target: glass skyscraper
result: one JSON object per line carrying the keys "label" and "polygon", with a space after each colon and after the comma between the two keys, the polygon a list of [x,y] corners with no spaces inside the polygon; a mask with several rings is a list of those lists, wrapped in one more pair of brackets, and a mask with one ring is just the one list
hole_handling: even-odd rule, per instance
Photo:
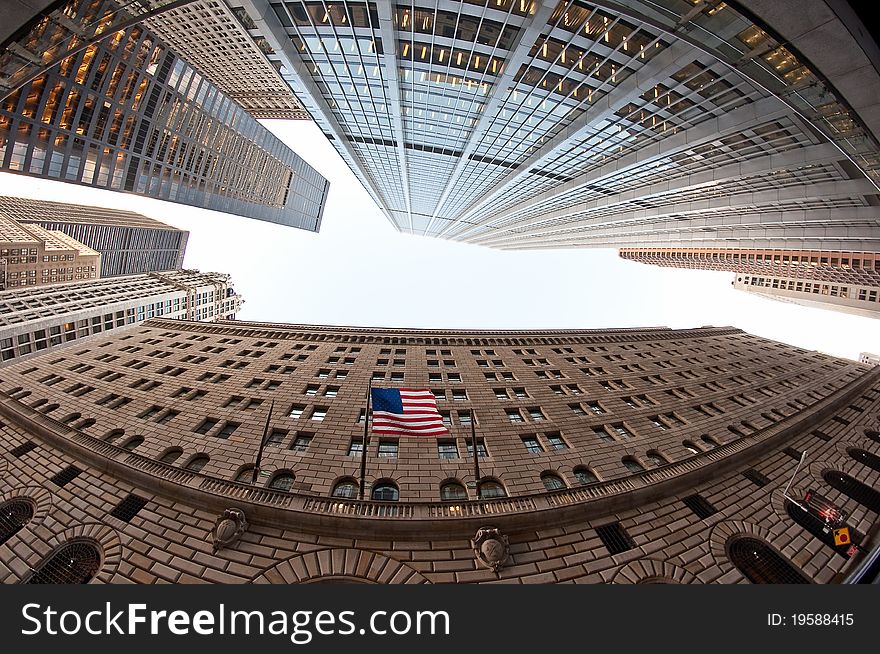
{"label": "glass skyscraper", "polygon": [[248,14],[251,35],[263,43],[302,103],[392,223],[402,231],[504,248],[604,247],[768,247],[876,250],[880,146],[854,110],[831,83],[796,51],[729,4],[672,0],[587,3],[580,0],[442,0],[435,2],[264,0],[227,0]]}
{"label": "glass skyscraper", "polygon": [[319,230],[328,182],[206,78],[167,47],[156,35],[140,26],[132,26],[84,47],[0,101],[0,170],[128,192],[315,231]]}

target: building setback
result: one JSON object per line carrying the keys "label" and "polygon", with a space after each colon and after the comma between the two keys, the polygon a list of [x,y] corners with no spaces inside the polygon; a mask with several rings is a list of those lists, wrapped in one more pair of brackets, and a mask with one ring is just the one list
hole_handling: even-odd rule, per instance
{"label": "building setback", "polygon": [[195,0],[185,5],[169,9],[146,20],[145,24],[164,39],[176,52],[201,71],[229,97],[240,105],[254,118],[263,118],[309,120],[308,115],[274,65],[268,60],[264,51],[268,46],[262,41],[252,39],[245,26],[254,27],[245,13],[240,10],[233,10],[222,0]]}
{"label": "building setback", "polygon": [[47,229],[60,231],[101,253],[101,277],[107,277],[157,271],[181,269],[189,233],[134,212],[5,196],[0,196],[0,214],[15,218],[19,223],[39,225]]}
{"label": "building setback", "polygon": [[314,231],[319,229],[329,183],[238,105],[149,31],[137,25],[115,33],[69,57],[0,101],[0,170],[147,196]]}
{"label": "building setback", "polygon": [[37,225],[24,225],[10,216],[0,208],[0,291],[20,287],[96,278],[100,277],[101,254],[62,232],[49,230]]}
{"label": "building setback", "polygon": [[217,273],[204,273],[194,270],[177,270],[44,286],[0,292],[0,365],[9,361],[66,345],[78,345],[91,336],[113,330],[131,327],[156,316],[199,321],[233,320],[243,300],[232,288],[228,275]]}
{"label": "building setback", "polygon": [[[816,509],[838,508],[855,541],[870,551],[876,544],[880,439],[880,370],[763,339],[732,328],[469,332],[168,320],[163,316],[126,331],[101,335],[78,347],[7,365],[0,388],[0,425],[5,509],[17,517],[1,553],[0,582],[41,580],[68,543],[77,542],[76,561],[56,581],[276,583],[334,580],[392,583],[644,583],[839,582],[863,564],[865,554],[835,545]],[[368,387],[431,388],[450,433],[439,437],[370,437],[364,502],[357,501],[365,396]],[[789,492],[806,510],[781,495],[804,450],[809,453]],[[478,476],[470,452],[472,410],[476,420]],[[266,442],[255,484],[251,480],[265,425]]]}
{"label": "building setback", "polygon": [[[772,247],[880,251],[880,229],[877,224],[880,145],[814,66],[728,3],[647,2],[587,3],[580,0],[476,3],[463,0],[399,3],[390,1],[321,3],[302,0],[227,0],[249,18],[251,37],[266,45],[301,102],[391,222],[401,231],[508,249],[575,247]],[[860,91],[880,88],[874,68],[864,64]],[[684,31],[708,35],[697,45],[679,37]],[[796,22],[800,31],[824,14],[818,12]],[[839,51],[856,46],[844,29]],[[809,86],[817,95],[799,93]]]}

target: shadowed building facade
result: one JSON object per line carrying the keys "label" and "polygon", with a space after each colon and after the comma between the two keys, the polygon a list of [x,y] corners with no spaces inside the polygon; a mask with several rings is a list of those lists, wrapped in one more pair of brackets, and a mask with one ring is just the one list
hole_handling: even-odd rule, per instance
{"label": "shadowed building facade", "polygon": [[[854,541],[867,550],[874,546],[880,501],[880,370],[777,343],[728,328],[561,331],[443,331],[331,327],[239,322],[199,323],[160,319],[6,367],[0,392],[0,503],[19,518],[7,528],[0,554],[0,579],[9,584],[55,572],[58,581],[285,583],[340,579],[384,583],[498,582],[507,583],[645,583],[840,582],[861,565],[862,553],[835,546],[817,516],[782,497],[803,450],[809,452],[789,494],[801,502],[809,491],[843,511]],[[367,451],[366,500],[356,499],[367,386],[431,388],[450,434],[439,437],[371,437]],[[80,572],[59,571],[53,562],[70,542],[81,543]],[[476,420],[479,479],[472,462],[471,409]],[[256,485],[251,482],[264,427],[268,425]]]}
{"label": "shadowed building facade", "polygon": [[182,269],[189,232],[178,229],[134,212],[5,196],[0,196],[0,215],[6,215],[24,224],[35,224],[47,229],[59,231],[99,252],[101,256],[100,272],[102,277]]}

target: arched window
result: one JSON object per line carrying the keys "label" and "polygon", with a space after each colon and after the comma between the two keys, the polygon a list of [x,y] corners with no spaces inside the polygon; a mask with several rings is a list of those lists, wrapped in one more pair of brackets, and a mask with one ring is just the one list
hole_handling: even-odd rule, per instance
{"label": "arched window", "polygon": [[209,457],[206,455],[197,455],[191,459],[184,467],[184,469],[194,472],[198,472],[202,470],[209,461]]}
{"label": "arched window", "polygon": [[59,408],[60,405],[56,403],[52,403],[44,406],[38,410],[44,414],[48,414],[55,410]]}
{"label": "arched window", "polygon": [[99,570],[101,559],[101,553],[96,544],[86,541],[67,541],[59,547],[40,563],[31,575],[22,581],[23,584],[84,584],[89,582]]}
{"label": "arched window", "polygon": [[480,483],[478,495],[482,499],[488,499],[500,497],[506,497],[506,492],[501,483],[491,480]]}
{"label": "arched window", "polygon": [[295,480],[295,476],[288,472],[284,472],[280,473],[277,473],[272,479],[269,484],[269,488],[280,491],[289,492]]}
{"label": "arched window", "polygon": [[142,444],[144,442],[144,438],[140,436],[134,436],[125,443],[122,447],[128,451],[132,451]]}
{"label": "arched window", "polygon": [[442,501],[464,501],[468,499],[466,488],[461,483],[453,481],[444,483],[440,487],[440,497]]}
{"label": "arched window", "polygon": [[354,499],[358,497],[359,493],[359,487],[358,483],[351,479],[343,479],[336,483],[333,489],[332,494],[333,497],[349,499]]}
{"label": "arched window", "polygon": [[863,449],[851,447],[847,449],[847,453],[855,460],[877,471],[880,471],[880,457]]}
{"label": "arched window", "polygon": [[598,477],[588,468],[584,466],[578,466],[573,469],[573,473],[575,477],[580,484],[587,484],[594,483],[599,481]]}
{"label": "arched window", "polygon": [[700,440],[708,445],[713,448],[718,447],[720,444],[716,439],[711,436],[707,434],[702,434]]}
{"label": "arched window", "polygon": [[17,533],[23,526],[33,518],[34,512],[34,508],[32,503],[24,499],[16,498],[0,504],[0,546]]}
{"label": "arched window", "polygon": [[81,419],[81,413],[77,412],[74,412],[60,419],[60,421],[66,424],[70,424],[76,420]]}
{"label": "arched window", "polygon": [[111,443],[126,433],[123,429],[113,429],[104,436],[103,441],[106,442]]}
{"label": "arched window", "polygon": [[392,482],[380,482],[373,487],[371,495],[373,500],[382,501],[399,501],[399,491],[397,485]]}
{"label": "arched window", "polygon": [[632,473],[639,473],[644,471],[646,469],[638,461],[631,457],[623,457],[622,460],[623,465]]}
{"label": "arched window", "polygon": [[682,441],[682,446],[692,454],[696,455],[702,452],[696,445],[696,444],[689,440]]}
{"label": "arched window", "polygon": [[96,424],[96,419],[92,418],[86,418],[72,426],[80,430],[86,429]]}
{"label": "arched window", "polygon": [[871,440],[880,443],[880,432],[873,430],[865,429],[864,432],[865,436]]}
{"label": "arched window", "polygon": [[823,478],[829,485],[876,513],[880,513],[880,492],[866,485],[860,481],[846,474],[832,470],[828,470],[823,474]]}
{"label": "arched window", "polygon": [[546,490],[553,491],[566,488],[565,484],[561,478],[555,474],[549,473],[545,473],[541,475],[541,480]]}
{"label": "arched window", "polygon": [[246,466],[241,469],[235,477],[234,481],[242,483],[252,483],[254,470],[253,466]]}
{"label": "arched window", "polygon": [[806,584],[810,582],[784,558],[764,542],[754,537],[738,537],[729,541],[727,548],[729,558],[736,567],[751,583],[759,584]]}
{"label": "arched window", "polygon": [[[825,529],[825,523],[822,519],[803,509],[792,502],[786,501],[785,504],[789,517],[819,540],[845,558],[849,558],[846,553],[850,545],[839,547],[835,545],[835,540],[832,531]],[[856,540],[854,533],[853,540]]]}
{"label": "arched window", "polygon": [[183,454],[183,450],[179,448],[171,448],[162,455],[159,459],[160,462],[168,464],[172,464]]}
{"label": "arched window", "polygon": [[659,467],[665,465],[670,462],[658,451],[656,450],[651,450],[646,453],[646,458],[654,465]]}

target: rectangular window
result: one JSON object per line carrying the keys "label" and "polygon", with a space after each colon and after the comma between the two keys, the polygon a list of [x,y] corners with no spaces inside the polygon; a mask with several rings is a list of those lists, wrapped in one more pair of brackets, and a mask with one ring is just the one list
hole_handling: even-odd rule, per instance
{"label": "rectangular window", "polygon": [[289,432],[287,430],[274,428],[276,429],[272,429],[266,441],[266,445],[271,445],[276,446],[281,445],[286,438]]}
{"label": "rectangular window", "polygon": [[194,431],[200,434],[205,435],[217,425],[219,421],[217,419],[209,418],[205,418],[202,422]]}
{"label": "rectangular window", "polygon": [[322,421],[325,419],[328,410],[327,407],[315,407],[311,415],[310,419],[314,421]]}
{"label": "rectangular window", "polygon": [[363,445],[362,441],[358,439],[359,440],[352,440],[349,447],[348,452],[348,456],[360,456],[363,450]]}
{"label": "rectangular window", "polygon": [[288,413],[288,417],[295,419],[299,419],[302,415],[305,409],[305,407],[301,405],[293,405]]}
{"label": "rectangular window", "polygon": [[[484,458],[488,457],[488,455],[484,440],[477,438],[477,454],[478,458]],[[473,447],[471,439],[466,439],[467,455],[469,457],[473,457]]]}
{"label": "rectangular window", "polygon": [[378,456],[381,458],[394,458],[398,456],[398,441],[389,439],[380,439],[378,446]]}
{"label": "rectangular window", "polygon": [[537,437],[533,435],[521,436],[523,444],[529,453],[539,453],[544,451]]}
{"label": "rectangular window", "polygon": [[223,439],[227,439],[240,425],[240,423],[233,422],[228,420],[221,429],[215,436],[215,437]]}
{"label": "rectangular window", "polygon": [[523,417],[519,410],[515,409],[510,409],[506,411],[506,413],[508,418],[511,423],[520,423],[524,422]]}
{"label": "rectangular window", "polygon": [[301,433],[295,437],[289,449],[296,452],[305,452],[307,449],[314,435]]}
{"label": "rectangular window", "polygon": [[438,441],[438,456],[442,459],[451,459],[458,458],[458,453],[457,446],[455,441]]}

